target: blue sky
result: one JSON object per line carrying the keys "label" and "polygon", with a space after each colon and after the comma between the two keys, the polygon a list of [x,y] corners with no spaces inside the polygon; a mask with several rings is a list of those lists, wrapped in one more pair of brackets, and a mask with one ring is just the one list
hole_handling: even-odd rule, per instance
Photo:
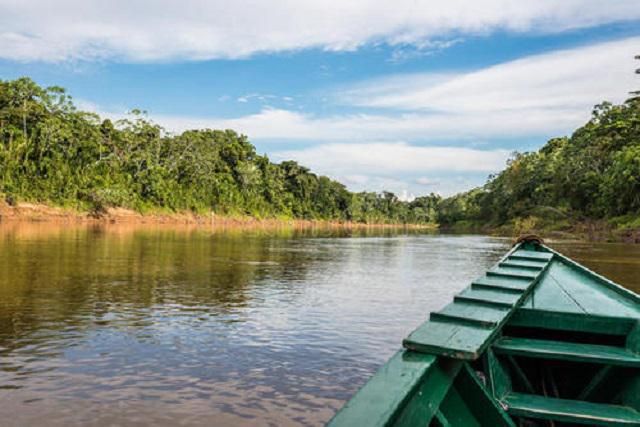
{"label": "blue sky", "polygon": [[592,106],[602,100],[623,101],[629,91],[640,86],[633,74],[635,54],[640,54],[640,4],[636,1],[561,1],[543,0],[529,4],[514,0],[460,1],[302,1],[220,1],[114,0],[110,2],[62,0],[56,2],[0,0],[0,79],[10,79],[26,75],[45,85],[66,86],[80,107],[117,119],[133,108],[147,109],[151,118],[173,133],[189,128],[232,128],[248,135],[261,153],[266,153],[275,161],[291,158],[347,184],[352,190],[391,190],[406,198],[435,191],[447,195],[483,184],[489,174],[501,170],[510,152],[538,149],[549,137],[567,134],[588,119]]}

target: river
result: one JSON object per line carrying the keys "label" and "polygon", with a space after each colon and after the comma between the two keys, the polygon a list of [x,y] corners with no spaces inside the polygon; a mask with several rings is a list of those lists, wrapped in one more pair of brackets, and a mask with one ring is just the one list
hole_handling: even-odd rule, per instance
{"label": "river", "polygon": [[[217,231],[186,227],[58,226],[48,224],[0,223],[0,418],[3,426],[261,426],[322,425],[400,345],[403,337],[497,260],[512,245],[509,239],[470,235],[398,234],[388,231],[368,234],[320,231]],[[551,242],[553,247],[635,291],[640,291],[640,245]]]}

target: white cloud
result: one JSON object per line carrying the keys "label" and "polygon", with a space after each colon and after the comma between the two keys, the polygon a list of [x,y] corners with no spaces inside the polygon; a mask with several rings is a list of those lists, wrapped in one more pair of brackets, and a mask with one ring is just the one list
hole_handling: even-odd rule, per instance
{"label": "white cloud", "polygon": [[248,135],[251,139],[276,141],[299,140],[365,141],[373,139],[384,140],[436,140],[451,139],[471,141],[476,138],[503,137],[519,137],[563,133],[574,126],[583,122],[589,117],[589,109],[560,109],[554,110],[536,109],[528,110],[526,116],[519,111],[506,111],[498,114],[494,112],[437,114],[417,113],[395,114],[364,114],[336,115],[325,117],[283,109],[265,108],[258,113],[236,118],[191,117],[152,115],[152,118],[169,130],[176,131],[197,128],[211,128],[232,129]]}
{"label": "white cloud", "polygon": [[346,184],[352,184],[361,185],[365,184],[369,181],[369,177],[365,175],[345,175],[344,177],[344,181],[342,181]]}
{"label": "white cloud", "polygon": [[255,100],[263,104],[272,101],[277,101],[281,100],[285,102],[289,102],[293,100],[293,98],[286,96],[280,96],[271,94],[253,93],[248,93],[237,98],[236,101],[242,103],[247,103],[251,102]]}
{"label": "white cloud", "polygon": [[637,83],[637,79],[633,72],[634,66],[634,56],[640,48],[640,36],[621,40],[527,57],[476,71],[458,74],[418,74],[389,77],[364,83],[341,94],[342,102],[361,106],[460,114],[501,114],[505,112],[520,111],[524,112],[546,110],[552,113],[556,111],[587,110],[595,103],[604,99],[622,100]]}
{"label": "white cloud", "polygon": [[[344,183],[354,190],[380,191],[384,190],[393,191],[405,200],[412,200],[416,194],[422,194],[436,190],[447,195],[455,193],[483,183],[489,173],[497,172],[503,168],[509,155],[507,150],[480,150],[456,147],[429,147],[413,145],[403,142],[374,142],[362,144],[330,143],[297,150],[282,150],[270,154],[275,161],[290,159],[295,160],[319,173],[327,175]],[[450,180],[442,183],[431,180],[426,183],[425,178],[419,178],[413,182],[402,177],[415,173],[430,172],[435,175],[445,172],[472,175],[474,179]],[[425,191],[425,185],[430,185],[429,191]]]}
{"label": "white cloud", "polygon": [[519,0],[487,0],[481,1],[447,0],[418,1],[338,0],[257,1],[191,0],[178,2],[171,0],[55,0],[0,0],[0,58],[25,61],[39,60],[58,61],[76,59],[117,58],[135,61],[186,59],[239,58],[262,52],[287,51],[309,48],[332,50],[351,50],[368,43],[386,43],[392,45],[424,45],[432,39],[463,34],[481,34],[498,30],[521,32],[554,32],[640,18],[640,8],[636,0],[619,0],[603,4],[601,0],[541,0],[526,2]]}
{"label": "white cloud", "polygon": [[258,113],[235,118],[160,116],[152,116],[170,130],[179,131],[191,128],[225,128],[234,129],[258,140],[362,141],[379,140],[393,141],[402,140],[455,140],[461,143],[473,144],[491,138],[539,137],[565,134],[585,122],[589,117],[592,106],[604,100],[621,102],[638,83],[633,71],[635,66],[633,57],[640,45],[640,37],[616,41],[529,57],[464,74],[453,75],[439,74],[426,74],[394,77],[362,83],[343,90],[337,95],[342,101],[358,106],[386,107],[375,113],[320,116],[284,109],[264,108]]}
{"label": "white cloud", "polygon": [[110,116],[113,114],[106,113],[102,113],[103,109],[102,107],[92,101],[80,98],[77,98],[73,100],[74,105],[80,110],[88,112],[96,113],[102,115]]}
{"label": "white cloud", "polygon": [[286,150],[273,152],[273,157],[278,160],[292,159],[300,162],[324,173],[329,173],[341,175],[367,175],[374,171],[379,174],[388,174],[435,171],[492,172],[502,169],[509,155],[507,150],[481,150],[458,147],[434,147],[411,145],[405,142],[373,142],[364,144],[334,143],[324,144],[298,150]]}
{"label": "white cloud", "polygon": [[415,183],[420,185],[423,186],[434,186],[439,185],[440,181],[436,180],[426,177],[420,177],[415,180]]}

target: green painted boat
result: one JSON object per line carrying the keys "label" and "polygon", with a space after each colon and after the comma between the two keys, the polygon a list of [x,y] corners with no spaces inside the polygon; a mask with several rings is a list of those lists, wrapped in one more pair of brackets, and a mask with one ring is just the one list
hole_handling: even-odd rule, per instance
{"label": "green painted boat", "polygon": [[452,303],[435,313],[403,341],[403,346],[345,405],[328,424],[333,427],[356,426],[551,426],[589,425],[606,426],[640,426],[640,297],[553,250],[536,237],[530,236],[520,240],[499,262],[455,297]]}

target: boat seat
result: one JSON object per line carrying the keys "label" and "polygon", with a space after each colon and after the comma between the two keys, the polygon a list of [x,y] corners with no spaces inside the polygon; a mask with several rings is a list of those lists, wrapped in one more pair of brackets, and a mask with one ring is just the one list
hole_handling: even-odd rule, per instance
{"label": "boat seat", "polygon": [[496,268],[486,271],[487,276],[500,277],[505,277],[514,279],[527,280],[531,281],[537,277],[540,271],[534,271],[526,268],[506,266],[500,266],[500,265]]}
{"label": "boat seat", "polygon": [[521,294],[514,294],[510,292],[505,292],[500,290],[478,289],[472,287],[464,290],[454,297],[454,301],[464,301],[484,303],[484,304],[513,308],[514,304],[520,299]]}
{"label": "boat seat", "polygon": [[530,283],[528,281],[514,280],[497,276],[487,277],[489,276],[485,276],[472,281],[472,287],[488,288],[488,289],[492,288],[500,290],[510,290],[524,292],[530,287]]}
{"label": "boat seat", "polygon": [[517,393],[510,393],[501,400],[508,413],[513,416],[586,425],[609,426],[640,426],[640,413],[630,407],[581,401],[552,398],[536,395]]}
{"label": "boat seat", "polygon": [[503,261],[498,265],[505,266],[515,267],[522,268],[527,268],[535,270],[539,270],[543,269],[547,262],[546,261],[525,259],[525,260],[510,257]]}
{"label": "boat seat", "polygon": [[509,258],[514,259],[527,260],[550,261],[553,257],[553,253],[547,252],[536,251],[526,250],[521,249],[515,252],[516,253],[511,254]]}
{"label": "boat seat", "polygon": [[640,367],[640,355],[628,349],[622,347],[555,341],[541,340],[537,339],[504,337],[496,341],[493,345],[494,351],[499,354],[506,354],[546,359],[563,360],[577,362],[595,363],[631,367]]}

